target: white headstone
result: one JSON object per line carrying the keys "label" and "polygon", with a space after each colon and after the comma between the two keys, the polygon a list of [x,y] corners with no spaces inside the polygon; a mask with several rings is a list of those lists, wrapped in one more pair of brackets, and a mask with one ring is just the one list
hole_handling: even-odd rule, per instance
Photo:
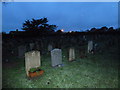
{"label": "white headstone", "polygon": [[90,53],[93,49],[93,41],[88,41],[88,53]]}
{"label": "white headstone", "polygon": [[25,61],[26,73],[28,77],[29,75],[29,70],[32,68],[40,67],[41,65],[40,52],[38,51],[32,51],[25,53]]}
{"label": "white headstone", "polygon": [[71,61],[75,60],[75,52],[74,48],[70,48],[69,51],[69,61]]}
{"label": "white headstone", "polygon": [[51,51],[51,57],[52,65],[53,67],[58,65],[62,64],[62,53],[61,49],[55,49]]}

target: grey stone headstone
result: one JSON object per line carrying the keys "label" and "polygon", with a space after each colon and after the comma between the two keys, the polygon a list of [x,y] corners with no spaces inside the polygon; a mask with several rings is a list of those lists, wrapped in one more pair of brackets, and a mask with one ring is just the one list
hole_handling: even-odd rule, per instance
{"label": "grey stone headstone", "polygon": [[75,52],[74,48],[70,48],[69,51],[69,61],[71,61],[75,60]]}
{"label": "grey stone headstone", "polygon": [[30,50],[33,50],[34,48],[34,43],[30,43],[29,46],[30,44]]}
{"label": "grey stone headstone", "polygon": [[83,39],[86,40],[86,36],[84,35],[83,34]]}
{"label": "grey stone headstone", "polygon": [[51,51],[53,48],[51,44],[49,44],[48,47],[48,51]]}
{"label": "grey stone headstone", "polygon": [[25,54],[25,61],[26,73],[28,77],[29,75],[29,70],[32,68],[40,67],[41,66],[41,62],[40,53],[39,51],[31,51],[26,53]]}
{"label": "grey stone headstone", "polygon": [[18,56],[19,58],[24,57],[26,50],[26,46],[22,45],[18,47]]}
{"label": "grey stone headstone", "polygon": [[51,59],[52,65],[53,67],[58,65],[61,64],[62,64],[62,53],[61,49],[55,49],[51,51]]}
{"label": "grey stone headstone", "polygon": [[88,41],[88,53],[90,53],[93,49],[93,41]]}

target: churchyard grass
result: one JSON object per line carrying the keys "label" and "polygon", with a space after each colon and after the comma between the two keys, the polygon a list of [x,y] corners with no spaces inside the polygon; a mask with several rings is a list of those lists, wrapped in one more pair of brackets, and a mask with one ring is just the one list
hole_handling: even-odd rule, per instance
{"label": "churchyard grass", "polygon": [[45,71],[43,75],[39,77],[31,79],[27,78],[26,76],[24,58],[19,58],[19,59],[14,57],[10,59],[14,59],[9,63],[3,64],[2,73],[3,71],[2,82],[3,88],[118,88],[118,54],[114,53],[117,51],[117,48],[112,48],[114,49],[109,49],[109,51],[105,51],[101,54],[102,53],[98,53],[94,55],[87,54],[87,57],[81,59],[80,57],[79,59],[79,54],[76,54],[76,61],[70,62],[68,60],[68,50],[64,49],[62,51],[62,55],[63,67],[52,67],[51,64],[51,60],[50,53],[49,53],[45,55],[41,55],[41,69]]}

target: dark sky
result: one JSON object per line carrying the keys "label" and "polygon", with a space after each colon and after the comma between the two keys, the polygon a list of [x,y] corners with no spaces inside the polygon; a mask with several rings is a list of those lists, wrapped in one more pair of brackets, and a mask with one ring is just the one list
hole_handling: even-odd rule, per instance
{"label": "dark sky", "polygon": [[10,2],[6,4],[3,4],[2,11],[2,16],[3,14],[2,21],[3,26],[2,28],[4,32],[6,32],[13,31],[17,29],[21,30],[23,22],[26,20],[31,20],[32,18],[39,19],[45,17],[47,17],[49,21],[48,24],[58,25],[57,26],[59,27],[56,29],[63,29],[66,31],[80,31],[90,29],[93,27],[99,28],[103,26],[118,28],[118,2],[14,2],[12,3]]}

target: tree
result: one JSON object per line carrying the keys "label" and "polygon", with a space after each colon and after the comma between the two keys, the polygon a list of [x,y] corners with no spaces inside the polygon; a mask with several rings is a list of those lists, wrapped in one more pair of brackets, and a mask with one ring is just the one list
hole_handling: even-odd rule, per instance
{"label": "tree", "polygon": [[58,33],[62,33],[62,31],[60,30],[55,31]]}
{"label": "tree", "polygon": [[101,32],[105,32],[109,29],[105,26],[103,27],[101,27],[100,30]]}
{"label": "tree", "polygon": [[54,32],[54,30],[58,27],[55,25],[50,25],[46,23],[48,22],[47,18],[43,18],[39,19],[36,19],[38,20],[32,19],[32,21],[28,20],[26,20],[23,24],[23,28],[22,29],[26,31],[37,31],[46,32],[47,31]]}
{"label": "tree", "polygon": [[107,30],[110,32],[115,31],[113,27],[111,27]]}
{"label": "tree", "polygon": [[94,32],[98,30],[96,28],[92,28],[90,31],[90,32]]}

